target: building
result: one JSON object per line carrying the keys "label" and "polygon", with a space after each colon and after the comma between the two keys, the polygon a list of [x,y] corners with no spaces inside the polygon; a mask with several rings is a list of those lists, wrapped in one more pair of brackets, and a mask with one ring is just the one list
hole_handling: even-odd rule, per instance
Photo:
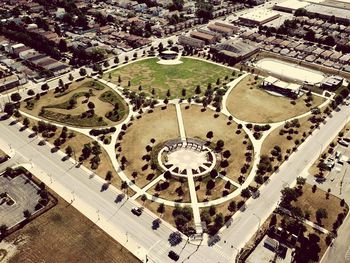
{"label": "building", "polygon": [[216,36],[215,36],[208,34],[196,31],[192,31],[190,34],[191,37],[194,38],[204,41],[207,44],[212,44],[216,42],[217,40]]}
{"label": "building", "polygon": [[206,27],[212,31],[217,32],[224,35],[229,36],[233,34],[234,32],[235,31],[231,28],[222,26],[215,23],[214,24],[210,24]]}
{"label": "building", "polygon": [[11,75],[0,79],[0,92],[1,92],[14,88],[18,86],[26,83],[27,81],[27,79],[23,76]]}
{"label": "building", "polygon": [[247,58],[251,56],[259,51],[259,47],[256,46],[255,43],[248,41],[250,40],[232,39],[234,40],[229,40],[221,44],[219,44],[212,49],[213,52],[216,57],[220,59],[234,64]]}
{"label": "building", "polygon": [[293,13],[297,10],[301,8],[304,8],[310,4],[309,2],[305,2],[297,0],[287,0],[287,1],[275,4],[273,8],[274,9],[280,11],[291,13]]}
{"label": "building", "polygon": [[258,9],[260,10],[256,10],[243,15],[239,17],[239,22],[245,25],[250,26],[259,26],[269,22],[281,16],[280,15],[280,14],[274,11],[266,9]]}
{"label": "building", "polygon": [[203,48],[205,45],[205,41],[198,39],[190,37],[191,36],[180,35],[178,39],[179,44],[183,45],[184,46],[190,46],[194,48]]}
{"label": "building", "polygon": [[[333,18],[337,21],[344,23],[350,23],[350,5],[342,6],[336,6],[325,5],[327,4],[322,2],[320,3],[311,4],[305,7],[305,9],[308,13],[313,15],[317,15],[319,18],[328,20]],[[336,2],[338,1],[333,1]]]}
{"label": "building", "polygon": [[301,85],[290,83],[285,82],[271,76],[264,78],[262,85],[261,85],[263,89],[281,94],[281,95],[289,97],[294,99],[297,98],[302,95],[301,89]]}
{"label": "building", "polygon": [[331,76],[329,77],[324,79],[321,83],[321,88],[327,90],[333,91],[339,88],[343,83],[344,79],[342,77],[338,76]]}

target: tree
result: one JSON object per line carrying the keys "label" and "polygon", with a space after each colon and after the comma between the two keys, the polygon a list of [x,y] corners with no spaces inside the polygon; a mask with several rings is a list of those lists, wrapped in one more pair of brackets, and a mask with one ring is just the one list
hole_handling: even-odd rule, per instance
{"label": "tree", "polygon": [[185,97],[186,95],[186,89],[184,87],[182,90],[182,96]]}
{"label": "tree", "polygon": [[220,214],[217,214],[214,220],[216,227],[220,228],[222,227],[224,222],[224,218],[222,213],[218,213]]}
{"label": "tree", "polygon": [[8,227],[4,224],[3,224],[1,225],[0,226],[0,236],[5,234],[7,230]]}
{"label": "tree", "polygon": [[162,203],[160,203],[157,209],[157,212],[161,214],[163,214],[165,211],[165,205]]}
{"label": "tree", "polygon": [[123,190],[128,189],[129,186],[128,185],[126,181],[122,181],[121,188]]}
{"label": "tree", "polygon": [[144,202],[148,199],[147,198],[146,194],[143,194],[141,197],[141,201]]}
{"label": "tree", "polygon": [[206,136],[210,141],[213,137],[214,136],[212,131],[208,131],[206,135]]}
{"label": "tree", "polygon": [[213,179],[217,177],[218,175],[218,173],[216,169],[214,169],[210,171],[210,175],[212,179],[213,177]]}
{"label": "tree", "polygon": [[224,141],[222,140],[218,140],[216,144],[216,148],[217,150],[221,150],[224,146]]}
{"label": "tree", "polygon": [[166,96],[169,97],[171,96],[170,90],[168,88]]}
{"label": "tree", "polygon": [[9,103],[6,103],[4,107],[4,111],[6,114],[11,116],[12,115],[13,115],[15,109],[15,105],[13,103],[7,102]]}
{"label": "tree", "polygon": [[231,156],[231,152],[228,150],[227,150],[223,152],[223,157],[227,159]]}
{"label": "tree", "polygon": [[85,76],[87,73],[85,68],[80,68],[79,73],[81,76]]}
{"label": "tree", "polygon": [[65,150],[65,153],[69,156],[71,156],[73,152],[73,150],[71,146],[69,145],[68,145]]}
{"label": "tree", "polygon": [[73,75],[71,74],[70,73],[68,79],[71,81],[75,80],[74,79]]}
{"label": "tree", "polygon": [[64,83],[62,79],[59,79],[58,84],[59,86],[63,88],[64,87]]}
{"label": "tree", "polygon": [[31,212],[29,210],[25,210],[23,213],[24,217],[27,219],[31,216]]}
{"label": "tree", "polygon": [[119,58],[117,57],[114,58],[114,63],[117,64],[119,63]]}
{"label": "tree", "polygon": [[205,210],[203,210],[200,215],[201,220],[204,221],[208,226],[211,222],[211,217],[207,209]]}
{"label": "tree", "polygon": [[215,186],[215,181],[211,180],[208,181],[206,186],[207,190],[210,190],[214,188]]}
{"label": "tree", "polygon": [[301,176],[297,177],[296,181],[298,185],[301,185],[299,186],[305,185],[306,181],[306,178],[300,177]]}
{"label": "tree", "polygon": [[66,41],[63,39],[62,38],[59,42],[58,47],[60,51],[65,52],[68,50]]}
{"label": "tree", "polygon": [[167,170],[164,174],[164,178],[167,180],[170,180],[172,176],[170,172],[170,171]]}
{"label": "tree", "polygon": [[215,206],[210,206],[209,209],[209,214],[212,216],[216,214],[216,210]]}
{"label": "tree", "polygon": [[320,223],[323,218],[327,218],[328,217],[328,213],[327,213],[326,209],[322,208],[319,208],[316,212],[316,218],[319,223]]}
{"label": "tree", "polygon": [[21,97],[19,93],[15,92],[17,93],[12,93],[11,96],[10,95],[12,101],[16,102],[20,101],[22,97]]}
{"label": "tree", "polygon": [[236,202],[235,201],[231,201],[228,206],[228,210],[232,213],[236,210],[237,206],[236,207]]}
{"label": "tree", "polygon": [[28,118],[26,116],[23,120],[23,124],[25,127],[29,127],[30,122]]}
{"label": "tree", "polygon": [[112,180],[113,176],[112,171],[108,170],[110,171],[107,171],[105,178],[105,180],[110,181]]}
{"label": "tree", "polygon": [[241,195],[242,197],[248,199],[250,196],[251,198],[251,193],[249,189],[250,188],[244,188],[243,190],[242,188]]}
{"label": "tree", "polygon": [[195,94],[200,94],[201,93],[201,89],[199,85],[198,84],[195,90]]}
{"label": "tree", "polygon": [[90,101],[89,103],[88,101],[88,108],[91,110],[95,108],[95,107],[94,103]]}

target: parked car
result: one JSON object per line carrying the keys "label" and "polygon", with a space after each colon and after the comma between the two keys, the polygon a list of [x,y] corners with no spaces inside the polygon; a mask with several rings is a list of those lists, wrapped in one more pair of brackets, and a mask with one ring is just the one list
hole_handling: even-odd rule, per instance
{"label": "parked car", "polygon": [[168,257],[175,261],[178,261],[179,257],[179,255],[175,252],[171,250],[168,254]]}
{"label": "parked car", "polygon": [[138,216],[140,216],[142,213],[142,209],[138,207],[133,207],[131,210],[132,213]]}

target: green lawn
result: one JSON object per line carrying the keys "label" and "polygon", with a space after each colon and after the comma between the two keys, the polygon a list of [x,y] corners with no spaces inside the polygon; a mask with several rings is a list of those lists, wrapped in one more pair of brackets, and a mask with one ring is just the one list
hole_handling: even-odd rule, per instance
{"label": "green lawn", "polygon": [[[209,82],[214,89],[218,78],[220,78],[220,84],[229,82],[232,77],[232,70],[224,67],[203,61],[189,58],[181,58],[182,64],[174,65],[162,65],[158,64],[158,58],[149,58],[149,59],[138,61],[124,66],[104,75],[104,79],[117,83],[120,76],[121,79],[121,85],[124,87],[128,87],[128,83],[130,80],[130,90],[144,92],[149,95],[158,98],[165,98],[169,89],[170,91],[170,98],[190,97],[194,95],[197,85],[200,85],[201,90],[201,94],[203,94],[207,88]],[[186,95],[182,96],[182,89],[186,88]],[[151,93],[154,88],[154,95]]]}

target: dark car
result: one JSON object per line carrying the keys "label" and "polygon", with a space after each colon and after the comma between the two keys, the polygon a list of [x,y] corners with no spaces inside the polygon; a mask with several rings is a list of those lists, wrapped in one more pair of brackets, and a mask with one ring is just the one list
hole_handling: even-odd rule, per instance
{"label": "dark car", "polygon": [[168,253],[168,257],[175,261],[178,261],[179,257],[179,256],[176,252],[172,251],[171,251]]}
{"label": "dark car", "polygon": [[142,209],[138,207],[133,207],[131,210],[132,213],[138,216],[140,216],[142,213]]}

